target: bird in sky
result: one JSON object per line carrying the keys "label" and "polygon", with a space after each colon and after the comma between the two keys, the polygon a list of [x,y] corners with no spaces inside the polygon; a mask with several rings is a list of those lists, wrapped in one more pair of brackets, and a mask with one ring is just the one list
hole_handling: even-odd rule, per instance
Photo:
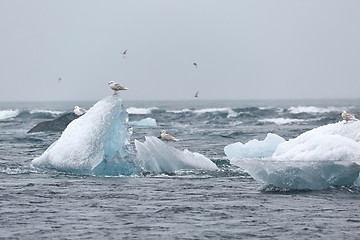
{"label": "bird in sky", "polygon": [[123,57],[125,57],[127,53],[128,50],[126,49],[123,53]]}
{"label": "bird in sky", "polygon": [[198,98],[199,91],[196,92],[194,97],[197,98]]}
{"label": "bird in sky", "polygon": [[343,111],[341,115],[343,119],[344,120],[346,121],[344,122],[352,121],[354,121],[359,120],[355,118],[355,116],[350,114],[345,111]]}
{"label": "bird in sky", "polygon": [[166,130],[162,130],[160,134],[160,139],[167,141],[180,141],[180,140],[171,135],[166,132]]}
{"label": "bird in sky", "polygon": [[117,94],[118,91],[123,90],[127,90],[128,88],[118,83],[113,82],[115,81],[112,81],[108,82],[108,84],[113,91],[114,91],[114,95]]}
{"label": "bird in sky", "polygon": [[58,79],[58,82],[61,82],[62,80],[62,78],[60,76]]}
{"label": "bird in sky", "polygon": [[78,106],[75,106],[73,112],[78,116],[80,116],[86,113],[86,110],[85,109]]}
{"label": "bird in sky", "polygon": [[194,62],[193,64],[197,69],[198,67],[198,66],[196,62]]}

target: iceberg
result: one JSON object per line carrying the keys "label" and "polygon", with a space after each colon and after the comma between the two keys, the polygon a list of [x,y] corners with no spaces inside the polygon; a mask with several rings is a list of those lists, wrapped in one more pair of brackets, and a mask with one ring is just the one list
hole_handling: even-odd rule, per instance
{"label": "iceberg", "polygon": [[133,126],[137,126],[152,127],[156,127],[157,125],[156,120],[150,117],[146,118],[145,118],[138,121],[135,121],[129,122],[129,125]]}
{"label": "iceberg", "polygon": [[285,142],[285,139],[277,135],[272,133],[268,133],[266,137],[262,142],[256,139],[250,141],[244,144],[240,142],[235,143],[225,146],[224,151],[226,155],[229,160],[235,159],[250,158],[259,158],[270,157],[275,151],[277,147],[280,143]]}
{"label": "iceberg", "polygon": [[144,171],[156,173],[167,173],[185,169],[217,170],[217,166],[209,159],[198,153],[193,153],[187,150],[181,151],[162,141],[155,137],[147,137],[144,143],[139,142],[135,140],[136,154],[130,142],[130,138],[132,133],[132,129],[128,127],[128,114],[118,95],[112,95],[101,100],[88,110],[87,113],[70,122],[58,140],[53,143],[43,154],[32,161],[32,165],[36,167],[43,168],[52,169],[73,174],[104,176],[118,176],[141,175]]}
{"label": "iceberg", "polygon": [[143,169],[150,172],[155,173],[164,173],[174,172],[178,170],[194,169],[211,170],[216,170],[218,169],[215,163],[201,154],[197,153],[193,153],[187,150],[181,151],[175,148],[168,143],[162,141],[156,137],[145,137],[145,142],[143,143],[135,140],[135,144],[137,152],[137,157]]}
{"label": "iceberg", "polygon": [[274,153],[270,156],[265,156],[260,154],[247,157],[239,154],[234,157],[228,151],[227,155],[231,163],[242,168],[250,174],[254,179],[276,187],[287,189],[308,189],[312,190],[323,189],[333,186],[349,186],[357,184],[360,170],[360,121],[348,122],[341,122],[330,124],[319,127],[306,132],[293,139],[278,144]]}
{"label": "iceberg", "polygon": [[134,152],[129,142],[131,133],[127,125],[128,119],[128,115],[118,95],[112,95],[101,100],[88,110],[86,114],[72,121],[63,132],[59,139],[52,144],[40,157],[36,158],[32,161],[33,166],[49,168],[77,174],[83,174],[107,176],[138,174],[142,170],[138,167],[134,158]]}

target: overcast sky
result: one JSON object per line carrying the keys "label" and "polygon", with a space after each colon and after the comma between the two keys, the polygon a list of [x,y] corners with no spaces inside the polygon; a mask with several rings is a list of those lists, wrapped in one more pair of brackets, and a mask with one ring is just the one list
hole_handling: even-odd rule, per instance
{"label": "overcast sky", "polygon": [[[0,101],[97,100],[113,93],[107,84],[111,80],[125,85],[130,89],[121,93],[126,100],[181,100],[192,99],[198,89],[200,99],[257,99],[312,98],[358,98],[360,90],[360,1],[356,0],[275,0],[150,0],[60,0],[0,0]],[[128,50],[125,59],[121,52]],[[199,64],[197,69],[193,62]]]}

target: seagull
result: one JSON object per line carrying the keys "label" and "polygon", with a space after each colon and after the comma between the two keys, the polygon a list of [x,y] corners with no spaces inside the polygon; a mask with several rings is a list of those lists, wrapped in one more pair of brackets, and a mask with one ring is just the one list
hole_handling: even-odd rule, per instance
{"label": "seagull", "polygon": [[197,99],[199,92],[200,91],[197,91],[194,97],[196,97]]}
{"label": "seagull", "polygon": [[160,139],[167,141],[180,141],[180,140],[171,135],[166,132],[166,130],[162,130],[160,134]]}
{"label": "seagull", "polygon": [[123,53],[123,57],[125,57],[127,53],[127,48]]}
{"label": "seagull", "polygon": [[59,82],[63,80],[62,79],[60,76],[58,79]]}
{"label": "seagull", "polygon": [[123,90],[127,90],[128,88],[120,84],[113,82],[115,81],[111,81],[107,84],[109,84],[111,89],[114,90],[114,96],[117,92],[118,91]]}
{"label": "seagull", "polygon": [[341,115],[343,119],[344,120],[346,121],[344,122],[352,121],[354,121],[359,120],[355,118],[355,116],[350,114],[345,111],[343,111]]}
{"label": "seagull", "polygon": [[86,110],[85,109],[78,106],[75,106],[73,112],[78,116],[80,116],[86,113]]}
{"label": "seagull", "polygon": [[197,68],[198,67],[196,62],[194,62],[193,65]]}

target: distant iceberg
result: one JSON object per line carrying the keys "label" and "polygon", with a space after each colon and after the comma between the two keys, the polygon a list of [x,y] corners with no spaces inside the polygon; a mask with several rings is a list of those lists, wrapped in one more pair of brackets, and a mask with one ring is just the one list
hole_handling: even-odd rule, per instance
{"label": "distant iceberg", "polygon": [[135,140],[135,144],[137,152],[137,157],[143,169],[155,173],[170,172],[174,172],[178,170],[191,169],[214,170],[218,169],[216,165],[212,161],[201,154],[197,153],[193,153],[187,150],[181,151],[175,148],[168,143],[162,141],[156,137],[146,137],[144,143]]}
{"label": "distant iceberg", "polygon": [[[264,155],[262,150],[256,146],[252,151],[258,153],[248,157],[240,154],[233,156],[234,150],[229,152],[229,146],[225,147],[225,152],[232,164],[239,166],[249,173],[254,179],[280,188],[295,189],[323,189],[332,186],[350,186],[355,184],[360,172],[360,120],[353,122],[340,122],[319,127],[304,133],[293,139],[278,144],[274,153],[270,156]],[[244,145],[250,145],[249,143]]]}
{"label": "distant iceberg", "polygon": [[152,127],[156,127],[157,125],[156,120],[150,117],[146,118],[145,118],[138,121],[135,121],[129,122],[129,125],[134,126]]}
{"label": "distant iceberg", "polygon": [[33,166],[51,168],[58,170],[79,174],[102,175],[130,175],[139,173],[140,169],[136,164],[134,160],[134,152],[129,142],[130,134],[127,123],[128,119],[128,115],[118,95],[112,95],[96,103],[86,114],[71,122],[64,131],[59,139],[55,142],[39,157],[32,161]]}

